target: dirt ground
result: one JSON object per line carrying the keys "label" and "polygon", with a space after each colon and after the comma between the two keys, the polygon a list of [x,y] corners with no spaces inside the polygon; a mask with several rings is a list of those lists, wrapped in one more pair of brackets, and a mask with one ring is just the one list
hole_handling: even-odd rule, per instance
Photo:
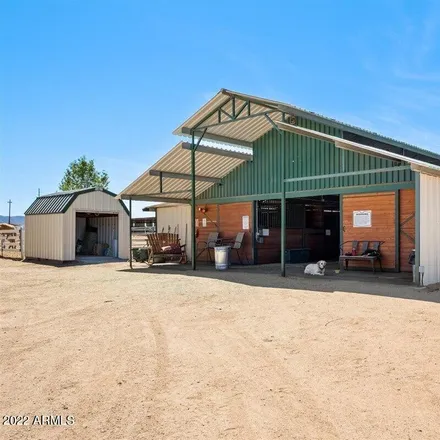
{"label": "dirt ground", "polygon": [[[375,439],[440,439],[440,293],[416,290],[412,287],[351,279],[289,277],[285,279],[261,270],[217,272],[211,269],[194,273],[176,268],[157,268],[128,272],[126,263],[56,267],[0,259],[0,403],[2,423],[5,415],[30,417],[26,426],[0,426],[0,439],[204,439]],[[32,423],[36,415],[50,415],[73,416],[75,423],[69,426],[39,426]]]}

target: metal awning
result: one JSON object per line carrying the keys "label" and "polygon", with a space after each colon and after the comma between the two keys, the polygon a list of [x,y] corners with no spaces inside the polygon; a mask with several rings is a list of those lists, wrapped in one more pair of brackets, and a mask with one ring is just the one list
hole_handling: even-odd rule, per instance
{"label": "metal awning", "polygon": [[191,137],[194,132],[195,137],[226,144],[252,147],[252,143],[272,129],[277,122],[285,122],[289,124],[295,124],[295,120],[299,117],[335,128],[352,134],[366,137],[374,141],[378,141],[408,152],[413,152],[412,156],[431,158],[440,163],[440,156],[434,152],[363,129],[290,104],[224,89],[221,89],[218,93],[175,130],[172,134]]}
{"label": "metal awning", "polygon": [[206,129],[203,139],[208,139],[229,144],[251,147],[253,142],[272,129],[273,125],[265,115],[269,116],[273,121],[282,119],[282,114],[279,107],[282,103],[222,89],[217,94],[192,116],[176,129],[172,134],[183,136],[189,136],[193,130],[200,134]]}
{"label": "metal awning", "polygon": [[[181,203],[189,202],[191,198],[191,144],[184,142],[180,142],[119,194],[117,197],[121,199],[129,199],[143,201],[149,201]],[[241,164],[253,158],[251,151],[244,151],[230,150],[204,145],[199,145],[195,154],[196,158],[196,196],[202,193],[216,183],[221,183],[221,179]]]}
{"label": "metal awning", "polygon": [[297,126],[281,122],[276,123],[279,129],[301,135],[329,142],[334,143],[337,148],[386,159],[390,159],[410,164],[411,170],[440,177],[440,167],[436,165],[423,161],[415,159],[402,155],[369,146],[334,136]]}

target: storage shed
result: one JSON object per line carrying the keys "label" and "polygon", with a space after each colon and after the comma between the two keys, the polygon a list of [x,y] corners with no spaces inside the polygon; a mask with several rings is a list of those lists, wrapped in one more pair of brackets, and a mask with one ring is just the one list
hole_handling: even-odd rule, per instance
{"label": "storage shed", "polygon": [[32,259],[44,259],[60,261],[73,261],[80,255],[112,256],[128,260],[129,254],[129,214],[124,202],[115,199],[115,193],[99,188],[87,188],[79,190],[54,193],[38,197],[25,212],[25,227],[26,235],[25,258]]}

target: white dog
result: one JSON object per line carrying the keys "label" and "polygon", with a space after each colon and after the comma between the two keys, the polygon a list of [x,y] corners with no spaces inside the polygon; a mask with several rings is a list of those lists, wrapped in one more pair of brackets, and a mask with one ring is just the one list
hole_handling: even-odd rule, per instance
{"label": "white dog", "polygon": [[322,260],[321,260],[314,264],[309,264],[305,267],[304,274],[317,275],[323,276],[325,273],[326,261]]}

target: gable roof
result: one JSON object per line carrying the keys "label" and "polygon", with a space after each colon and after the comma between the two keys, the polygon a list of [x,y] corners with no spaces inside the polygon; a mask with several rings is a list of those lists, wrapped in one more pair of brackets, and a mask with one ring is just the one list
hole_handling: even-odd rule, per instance
{"label": "gable roof", "polygon": [[[96,191],[101,191],[115,198],[116,194],[101,188],[89,187],[91,188],[87,188],[76,190],[66,191],[62,191],[45,195],[38,197],[34,201],[25,212],[25,215],[56,214],[65,213],[79,195]],[[120,199],[120,202],[127,214],[129,214],[128,210],[123,202]]]}
{"label": "gable roof", "polygon": [[[174,130],[173,134],[181,136],[189,136],[194,129],[197,137],[204,132],[203,138],[221,143],[251,147],[253,142],[262,136],[274,127],[263,113],[267,113],[275,124],[282,121],[282,112],[287,116],[301,117],[339,129],[348,137],[356,137],[351,140],[366,144],[366,139],[355,139],[359,137],[369,138],[371,146],[440,165],[440,154],[367,130],[354,126],[290,104],[233,91],[222,88],[213,98],[206,103],[182,124]],[[218,124],[221,119],[232,123]],[[246,107],[247,102],[253,104]],[[235,114],[235,119],[230,118]]]}

